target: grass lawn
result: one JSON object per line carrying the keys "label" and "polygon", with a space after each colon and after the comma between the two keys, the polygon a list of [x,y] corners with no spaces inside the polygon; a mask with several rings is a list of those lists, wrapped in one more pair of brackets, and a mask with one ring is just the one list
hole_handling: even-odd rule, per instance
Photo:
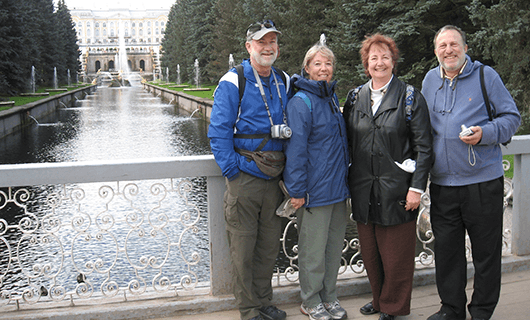
{"label": "grass lawn", "polygon": [[201,85],[201,88],[209,88],[212,90],[208,91],[186,91],[183,89],[191,89],[195,88],[195,85],[191,85],[186,83],[183,85],[188,85],[188,87],[182,88],[176,88],[171,86],[176,86],[176,83],[169,82],[169,83],[158,81],[154,81],[156,82],[148,82],[149,84],[168,89],[168,90],[177,91],[183,92],[187,94],[202,98],[211,99],[213,99],[213,94],[216,87],[216,85]]}
{"label": "grass lawn", "polygon": [[505,177],[512,179],[513,179],[514,161],[514,155],[506,155],[502,157],[504,158],[502,159],[507,160],[510,162],[510,169],[506,171],[505,172]]}
{"label": "grass lawn", "polygon": [[[15,101],[15,106],[20,106],[53,96],[55,95],[64,93],[66,91],[61,91],[57,92],[49,92],[49,95],[45,96],[1,96],[0,99],[8,101]],[[67,91],[77,90],[77,89],[91,85],[92,84],[86,84],[78,83],[77,87],[67,88],[66,87]],[[52,89],[50,88],[41,88],[37,90],[36,89],[36,93],[42,93],[46,92],[46,89]],[[9,109],[12,107],[0,107],[0,111]]]}

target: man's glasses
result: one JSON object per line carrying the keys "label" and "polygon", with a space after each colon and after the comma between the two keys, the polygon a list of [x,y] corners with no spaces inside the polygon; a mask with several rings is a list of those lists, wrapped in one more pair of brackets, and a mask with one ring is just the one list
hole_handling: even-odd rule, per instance
{"label": "man's glasses", "polygon": [[275,23],[271,20],[264,20],[266,21],[255,23],[250,25],[247,30],[247,34],[254,33],[264,28],[270,28],[275,27],[274,24]]}

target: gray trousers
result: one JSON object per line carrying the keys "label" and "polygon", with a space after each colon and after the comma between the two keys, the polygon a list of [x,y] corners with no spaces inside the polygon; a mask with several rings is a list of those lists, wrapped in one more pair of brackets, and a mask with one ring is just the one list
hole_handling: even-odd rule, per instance
{"label": "gray trousers", "polygon": [[299,250],[298,262],[299,260],[301,296],[303,303],[308,307],[314,307],[322,302],[332,302],[337,300],[336,285],[338,273],[340,266],[346,228],[348,217],[345,200],[337,203],[319,207],[307,208],[302,208],[297,211],[297,220],[299,231],[299,238],[298,242]]}
{"label": "gray trousers", "polygon": [[259,315],[259,308],[270,305],[273,295],[271,280],[276,259],[279,252],[281,233],[281,219],[274,212],[284,198],[278,184],[279,178],[266,180],[241,172],[239,176],[232,181],[225,180],[227,188],[224,199],[225,219],[233,271],[233,290],[240,312],[241,320],[249,319]]}

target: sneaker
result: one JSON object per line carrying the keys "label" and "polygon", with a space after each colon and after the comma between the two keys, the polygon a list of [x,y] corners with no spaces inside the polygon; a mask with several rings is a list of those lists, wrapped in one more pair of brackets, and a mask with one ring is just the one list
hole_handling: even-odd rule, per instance
{"label": "sneaker", "polygon": [[254,317],[248,320],[265,320],[261,315],[261,314],[259,315]]}
{"label": "sneaker", "polygon": [[300,310],[302,314],[307,315],[308,315],[310,320],[329,320],[333,319],[331,315],[326,309],[322,303],[321,303],[316,306],[312,308],[306,307],[303,303],[301,306]]}
{"label": "sneaker", "polygon": [[325,302],[323,303],[325,308],[332,317],[332,319],[346,319],[347,317],[347,313],[345,309],[341,307],[341,306],[338,300],[334,300],[336,301],[329,303]]}
{"label": "sneaker", "polygon": [[264,319],[275,320],[285,320],[287,315],[285,311],[279,309],[275,306],[271,305],[270,306],[262,307],[259,310]]}

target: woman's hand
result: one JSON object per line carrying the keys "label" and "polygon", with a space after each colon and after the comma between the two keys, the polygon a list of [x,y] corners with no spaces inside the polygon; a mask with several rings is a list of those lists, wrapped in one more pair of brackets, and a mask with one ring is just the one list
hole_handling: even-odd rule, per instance
{"label": "woman's hand", "polygon": [[296,209],[298,209],[304,205],[305,201],[305,199],[303,198],[291,198],[291,202],[292,206]]}
{"label": "woman's hand", "polygon": [[407,211],[411,211],[417,209],[419,206],[421,198],[421,194],[417,192],[409,190],[406,197],[406,201],[405,208]]}

